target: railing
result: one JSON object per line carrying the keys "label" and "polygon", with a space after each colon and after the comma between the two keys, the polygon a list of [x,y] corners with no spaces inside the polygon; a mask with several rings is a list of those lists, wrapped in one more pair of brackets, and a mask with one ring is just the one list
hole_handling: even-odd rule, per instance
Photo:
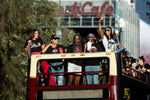
{"label": "railing", "polygon": [[145,72],[141,70],[135,69],[132,68],[127,66],[123,66],[123,71],[122,71],[124,75],[127,75],[135,79],[141,80],[141,81],[149,83],[150,81],[150,73],[146,71]]}
{"label": "railing", "polygon": [[[61,17],[62,20],[61,25],[68,27],[83,27],[81,28],[86,27],[84,28],[91,27],[89,28],[93,27],[91,28],[97,28],[98,26],[98,22],[99,18],[95,17],[81,17],[77,18],[73,17]],[[104,20],[102,24],[102,27],[110,26],[111,27],[115,27],[115,20],[114,16],[104,16],[105,19]]]}
{"label": "railing", "polygon": [[[81,76],[81,81],[79,85],[88,85],[86,81],[86,75],[88,75],[88,73],[94,73],[92,74],[98,73],[99,79],[98,77],[99,84],[96,85],[104,85],[105,83],[105,86],[108,82],[107,83],[106,78],[108,81],[109,77],[109,71],[89,71],[87,72],[57,72],[53,73],[55,72],[43,73],[37,73],[37,82],[38,84],[40,81],[39,82],[38,77],[42,76],[42,79],[44,82],[45,78],[48,82],[49,81],[52,75],[57,75],[55,76],[63,75],[64,77],[65,83],[64,81],[64,86],[68,85],[67,84],[67,80],[65,79],[68,79],[67,75],[70,74],[76,74],[81,73],[80,78]],[[57,86],[57,82],[56,84],[49,85],[40,85],[43,86]],[[45,75],[49,75],[46,77],[50,77],[46,79],[45,76]],[[49,82],[47,83],[49,84]],[[43,83],[39,83],[41,84]],[[94,85],[93,83],[92,85]]]}

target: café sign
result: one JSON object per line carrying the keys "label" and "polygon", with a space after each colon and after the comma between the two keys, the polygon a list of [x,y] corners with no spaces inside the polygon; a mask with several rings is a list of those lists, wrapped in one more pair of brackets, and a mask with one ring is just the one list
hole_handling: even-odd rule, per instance
{"label": "caf\u00e9 sign", "polygon": [[[61,6],[58,12],[58,14],[62,15],[60,14],[66,14],[64,15],[70,16],[70,15],[74,16],[78,18],[79,17],[79,13],[80,13],[85,16],[92,15],[97,15],[95,16],[99,17],[104,13],[107,15],[112,15],[114,9],[112,5],[109,5],[109,2],[107,1],[102,4],[103,5],[99,4],[102,6],[97,6],[93,5],[93,2],[88,2],[90,1],[86,2],[82,5],[80,7],[77,2],[74,2],[73,6],[69,6],[65,7]],[[86,9],[87,7],[89,10],[88,12]]]}

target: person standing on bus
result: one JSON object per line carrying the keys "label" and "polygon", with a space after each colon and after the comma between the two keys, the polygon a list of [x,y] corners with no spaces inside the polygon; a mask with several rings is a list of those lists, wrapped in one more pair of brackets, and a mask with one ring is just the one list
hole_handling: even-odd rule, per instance
{"label": "person standing on bus", "polygon": [[[94,34],[90,33],[87,38],[88,38],[88,42],[84,45],[84,52],[99,52],[103,51],[103,49],[99,43],[96,43]],[[86,72],[91,71],[100,71],[100,67],[99,60],[97,59],[92,58],[94,59],[87,59],[85,62],[85,70]],[[86,73],[87,83],[87,84],[91,85],[92,84],[98,84],[99,82],[99,73],[93,73],[95,72],[91,73]]]}
{"label": "person standing on bus", "polygon": [[145,64],[145,58],[142,56],[138,58],[138,65],[136,67],[137,75],[140,75],[144,73],[145,74],[149,74],[150,72],[150,65],[149,64]]}
{"label": "person standing on bus", "polygon": [[[43,42],[41,38],[39,36],[39,31],[35,29],[34,31],[33,29],[31,36],[30,37],[26,42],[24,46],[25,53],[26,51],[27,53],[29,49],[31,49],[31,55],[36,54],[41,54],[42,49],[46,48],[45,47],[45,43],[44,45]],[[29,47],[30,45],[30,48]]]}
{"label": "person standing on bus", "polygon": [[[69,45],[67,52],[68,53],[79,53],[83,52],[83,46],[81,42],[81,37],[79,35],[75,35],[73,38],[73,44],[71,45]],[[72,59],[74,60],[69,60],[68,65],[68,72],[82,72],[82,67],[81,64],[82,66],[82,61],[81,61],[77,59]],[[68,77],[68,85],[72,85],[73,83],[74,80],[74,85],[79,85],[80,81],[80,80],[82,73],[76,73],[74,74],[69,74]]]}
{"label": "person standing on bus", "polygon": [[105,48],[106,52],[111,52],[118,51],[116,50],[122,48],[122,45],[120,44],[118,39],[114,38],[114,37],[112,33],[112,28],[111,27],[107,27],[106,26],[105,31],[103,34],[101,26],[101,21],[104,19],[103,16],[99,19],[99,23],[98,21],[99,25],[99,33],[102,39],[103,44]]}
{"label": "person standing on bus", "polygon": [[[59,37],[55,36],[57,35],[52,35],[51,38],[51,43],[46,46],[42,51],[42,53],[54,54],[59,53],[64,53],[64,49],[62,45],[58,45]],[[60,58],[60,60],[56,59],[58,60],[53,60],[49,61],[50,66],[51,70],[53,73],[58,72],[64,72],[64,67],[63,62]],[[62,74],[54,74],[55,82],[56,80],[57,85],[64,85],[64,75]]]}
{"label": "person standing on bus", "polygon": [[[43,42],[41,38],[39,36],[39,31],[35,29],[31,32],[31,35],[29,39],[25,41],[27,42],[25,43],[24,47],[24,51],[29,53],[29,58],[30,56],[30,55],[39,54],[41,54],[42,49],[46,48],[45,47],[45,43],[44,45]],[[37,77],[37,81],[40,83],[38,84],[42,84],[41,79],[42,78],[40,78],[42,75],[39,77],[38,75]],[[40,66],[38,66],[38,72],[37,73],[41,71]],[[38,65],[40,65],[40,62],[38,62]],[[30,70],[29,68],[28,70]]]}

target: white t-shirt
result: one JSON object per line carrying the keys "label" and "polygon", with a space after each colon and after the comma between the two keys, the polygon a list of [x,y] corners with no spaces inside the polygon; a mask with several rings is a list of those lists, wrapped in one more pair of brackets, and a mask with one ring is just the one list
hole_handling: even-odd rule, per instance
{"label": "white t-shirt", "polygon": [[117,44],[113,39],[107,40],[106,36],[104,34],[103,43],[103,44],[105,48],[106,52],[113,52],[117,50]]}

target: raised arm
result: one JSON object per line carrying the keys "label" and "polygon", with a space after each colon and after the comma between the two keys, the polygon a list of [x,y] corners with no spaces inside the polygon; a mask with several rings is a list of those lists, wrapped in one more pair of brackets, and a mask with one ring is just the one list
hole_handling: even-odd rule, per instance
{"label": "raised arm", "polygon": [[104,18],[105,17],[101,16],[98,22],[99,26],[99,33],[102,39],[104,38],[104,33],[102,32],[101,23],[101,22]]}
{"label": "raised arm", "polygon": [[87,47],[87,43],[85,43],[84,46],[84,52],[86,52]]}
{"label": "raised arm", "polygon": [[42,47],[42,51],[45,47],[45,44],[42,44],[41,49]]}

